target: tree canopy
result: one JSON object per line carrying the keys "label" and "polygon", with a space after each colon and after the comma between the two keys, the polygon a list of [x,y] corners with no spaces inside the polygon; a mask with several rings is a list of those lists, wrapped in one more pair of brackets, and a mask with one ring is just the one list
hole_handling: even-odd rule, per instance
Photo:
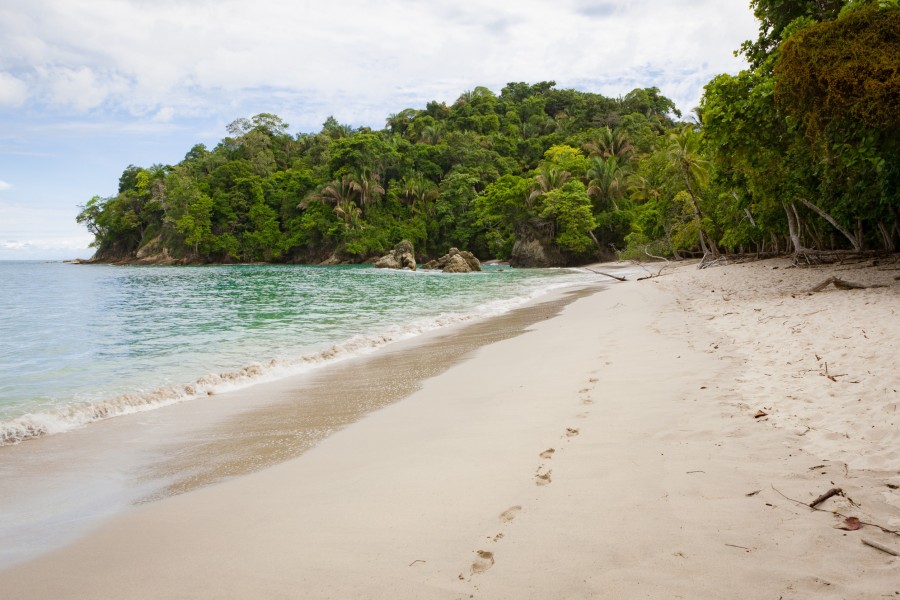
{"label": "tree canopy", "polygon": [[522,236],[539,234],[561,264],[576,264],[610,256],[715,255],[724,252],[772,252],[880,248],[894,251],[900,241],[900,52],[900,11],[897,0],[754,0],[750,3],[760,23],[760,37],[741,46],[749,67],[739,73],[718,75],[708,83],[694,122],[684,123],[674,103],[656,87],[638,88],[619,98],[559,87],[553,81],[508,83],[498,94],[483,86],[461,93],[452,104],[435,101],[386,116],[384,129],[354,128],[329,117],[318,132],[292,134],[279,116],[263,113],[231,122],[225,138],[212,149],[196,144],[177,165],[127,166],[115,197],[90,199],[77,217],[95,237],[97,260],[124,260],[160,254],[178,262],[278,261],[295,262],[361,262],[383,253],[403,238],[412,241],[421,260],[442,255],[452,246],[469,249],[483,258],[510,258]]}

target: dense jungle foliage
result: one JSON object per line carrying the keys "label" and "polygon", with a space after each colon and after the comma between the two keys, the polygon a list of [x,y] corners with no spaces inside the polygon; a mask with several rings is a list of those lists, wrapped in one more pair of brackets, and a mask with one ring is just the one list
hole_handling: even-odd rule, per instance
{"label": "dense jungle foliage", "polygon": [[675,105],[656,88],[637,89],[619,99],[557,87],[554,82],[508,84],[497,94],[481,86],[462,94],[452,105],[430,101],[424,109],[408,108],[387,117],[384,130],[355,129],[329,118],[318,133],[289,134],[287,124],[271,113],[234,121],[216,148],[196,145],[177,166],[128,167],[121,176],[117,196],[91,199],[77,218],[95,235],[96,260],[166,257],[181,262],[359,262],[384,253],[403,238],[412,241],[420,259],[439,256],[455,245],[484,258],[510,258],[519,239],[547,245],[560,264],[574,264],[605,257],[750,252],[880,248],[894,250],[900,237],[900,14],[897,0],[809,0],[786,3],[776,0],[752,0],[751,5],[760,23],[760,36],[740,49],[751,66],[737,75],[720,75],[708,83],[695,122],[683,123]]}

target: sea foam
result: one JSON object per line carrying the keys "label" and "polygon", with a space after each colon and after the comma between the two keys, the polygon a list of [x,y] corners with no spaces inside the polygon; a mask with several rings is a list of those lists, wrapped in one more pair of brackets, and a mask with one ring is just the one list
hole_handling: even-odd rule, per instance
{"label": "sea foam", "polygon": [[487,302],[466,313],[443,313],[433,317],[416,319],[407,324],[390,326],[375,334],[358,335],[327,347],[297,356],[273,358],[265,362],[252,363],[236,370],[205,374],[191,383],[161,386],[151,390],[122,394],[101,400],[76,402],[68,405],[28,414],[0,422],[0,446],[12,445],[44,436],[62,433],[102,420],[156,409],[182,402],[245,388],[259,383],[286,378],[316,368],[369,353],[395,342],[416,337],[427,332],[472,320],[501,315],[552,291],[572,286],[573,281],[549,284],[514,298]]}

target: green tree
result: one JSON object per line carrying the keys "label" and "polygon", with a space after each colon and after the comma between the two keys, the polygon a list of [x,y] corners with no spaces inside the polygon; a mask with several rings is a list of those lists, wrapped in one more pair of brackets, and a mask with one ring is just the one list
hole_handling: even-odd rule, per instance
{"label": "green tree", "polygon": [[624,198],[630,176],[630,172],[626,164],[622,164],[616,156],[612,155],[604,159],[599,156],[595,156],[591,159],[587,174],[589,181],[588,195],[597,200],[597,211],[611,207],[618,212],[620,208],[619,203]]}
{"label": "green tree", "polygon": [[668,155],[672,165],[679,174],[685,186],[696,226],[700,244],[704,255],[711,253],[718,254],[717,248],[707,233],[704,221],[704,216],[699,203],[699,195],[709,180],[709,163],[702,155],[700,151],[700,143],[701,135],[688,125],[670,135],[670,142],[668,148]]}

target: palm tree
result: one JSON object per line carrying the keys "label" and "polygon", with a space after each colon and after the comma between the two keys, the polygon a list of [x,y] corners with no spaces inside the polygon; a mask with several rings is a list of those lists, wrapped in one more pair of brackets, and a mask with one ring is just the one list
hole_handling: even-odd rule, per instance
{"label": "palm tree", "polygon": [[436,123],[432,125],[425,126],[420,134],[419,139],[420,142],[431,145],[437,145],[442,139],[444,129],[441,123]]}
{"label": "palm tree", "polygon": [[561,188],[571,177],[570,173],[566,171],[560,170],[552,166],[545,166],[536,175],[532,190],[526,200],[527,206],[531,209],[537,199],[553,190]]}
{"label": "palm tree", "polygon": [[660,195],[659,190],[652,187],[646,178],[642,176],[633,176],[629,178],[629,185],[627,190],[629,198],[635,202],[642,203],[654,199],[658,199]]}
{"label": "palm tree", "polygon": [[335,206],[334,211],[344,222],[344,227],[347,228],[360,229],[362,226],[359,219],[362,213],[361,209],[356,206],[354,202],[351,201],[347,203]]}
{"label": "palm tree", "polygon": [[350,184],[356,191],[359,198],[360,207],[363,211],[368,205],[376,203],[380,200],[385,191],[381,185],[379,176],[367,169],[359,169],[350,179]]}
{"label": "palm tree", "polygon": [[427,217],[431,215],[433,203],[439,195],[437,187],[418,172],[414,177],[407,176],[401,184],[401,196],[407,205],[416,213]]}
{"label": "palm tree", "polygon": [[392,114],[386,119],[386,127],[390,130],[391,134],[405,135],[410,126],[418,113],[418,111],[411,108],[407,108],[398,113]]}
{"label": "palm tree", "polygon": [[307,208],[312,200],[316,200],[329,205],[335,206],[355,200],[358,193],[353,181],[346,175],[340,179],[333,181],[308,194],[297,207],[303,209]]}
{"label": "palm tree", "polygon": [[314,192],[307,195],[297,207],[301,209],[307,208],[312,201],[318,201],[324,204],[333,206],[333,210],[344,222],[346,228],[361,228],[359,218],[363,211],[357,206],[356,201],[359,196],[359,186],[351,177],[345,175],[341,179],[330,182]]}
{"label": "palm tree", "polygon": [[629,134],[625,131],[621,129],[612,130],[607,126],[600,130],[598,136],[594,139],[584,144],[584,149],[588,152],[590,156],[598,156],[602,158],[616,157],[623,164],[629,162],[633,157],[635,153],[635,149]]}
{"label": "palm tree", "polygon": [[597,199],[601,205],[606,204],[612,205],[613,209],[619,211],[618,201],[623,198],[630,175],[627,165],[620,162],[616,156],[611,156],[604,158],[594,156],[587,171],[587,176],[589,180],[588,195]]}
{"label": "palm tree", "polygon": [[706,232],[703,225],[703,215],[697,197],[697,192],[708,183],[710,163],[700,154],[700,147],[701,135],[690,125],[686,125],[671,134],[667,152],[670,164],[675,168],[681,177],[686,187],[697,224],[701,247],[705,256],[710,253],[717,255],[718,251]]}

